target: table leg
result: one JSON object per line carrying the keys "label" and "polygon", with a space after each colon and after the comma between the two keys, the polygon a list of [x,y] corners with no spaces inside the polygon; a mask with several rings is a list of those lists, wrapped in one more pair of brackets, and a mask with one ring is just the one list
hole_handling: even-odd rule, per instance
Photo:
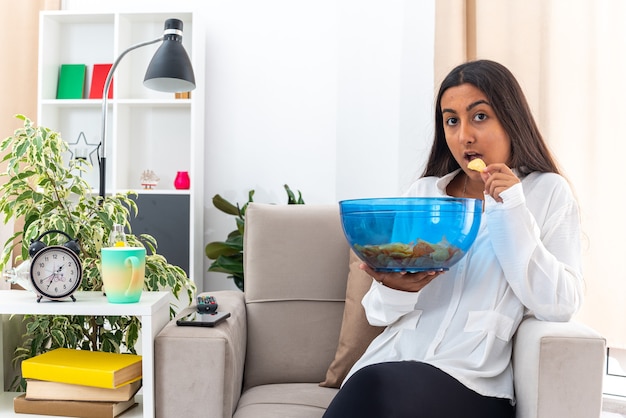
{"label": "table leg", "polygon": [[147,316],[142,318],[142,355],[143,391],[143,412],[144,418],[154,418],[155,414],[154,383],[154,372],[155,366],[154,361],[154,341],[156,336],[165,326],[169,320],[169,304],[164,304],[165,307],[156,311],[152,316]]}
{"label": "table leg", "polygon": [[3,393],[7,389],[5,386],[5,381],[6,377],[4,371],[4,352],[6,343],[4,339],[3,332],[4,321],[6,315],[0,314],[0,371],[0,378],[2,379],[0,382],[0,387]]}

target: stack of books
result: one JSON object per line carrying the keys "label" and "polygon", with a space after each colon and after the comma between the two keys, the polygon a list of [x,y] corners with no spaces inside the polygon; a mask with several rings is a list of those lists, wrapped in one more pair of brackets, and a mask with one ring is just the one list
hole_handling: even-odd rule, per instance
{"label": "stack of books", "polygon": [[114,418],[135,405],[135,395],[141,386],[142,370],[141,356],[129,354],[122,354],[60,348],[22,361],[22,376],[27,380],[26,393],[14,398],[14,409],[16,413],[88,418]]}

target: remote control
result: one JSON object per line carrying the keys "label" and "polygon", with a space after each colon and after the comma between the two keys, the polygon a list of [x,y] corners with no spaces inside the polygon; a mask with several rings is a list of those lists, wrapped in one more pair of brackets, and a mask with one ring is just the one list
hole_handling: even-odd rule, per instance
{"label": "remote control", "polygon": [[197,308],[198,312],[205,313],[216,313],[218,306],[216,299],[212,296],[201,295],[197,297]]}

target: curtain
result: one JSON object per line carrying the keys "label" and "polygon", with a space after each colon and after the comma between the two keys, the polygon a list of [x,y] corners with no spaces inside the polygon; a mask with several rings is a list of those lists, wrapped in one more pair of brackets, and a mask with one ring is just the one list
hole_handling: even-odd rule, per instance
{"label": "curtain", "polygon": [[564,174],[571,184],[580,204],[584,237],[583,260],[586,289],[584,306],[575,319],[592,327],[604,335],[611,347],[626,348],[626,327],[622,324],[626,313],[626,273],[621,261],[625,259],[626,244],[620,239],[626,235],[626,219],[620,185],[626,153],[626,133],[620,122],[625,120],[626,108],[623,93],[626,89],[626,2],[621,0],[466,0],[437,0],[436,5],[436,56],[435,64],[436,84],[455,65],[468,59],[485,58],[501,62],[515,74],[526,94],[537,121]]}
{"label": "curtain", "polygon": [[[39,10],[51,10],[60,8],[60,0],[30,0],[26,1],[0,0],[0,9],[4,18],[3,27],[5,35],[5,42],[0,43],[0,54],[3,58],[4,63],[0,68],[0,89],[2,96],[0,103],[0,140],[13,134],[14,130],[21,126],[21,121],[15,118],[15,114],[23,114],[36,121],[37,103],[37,79]],[[4,218],[0,224],[0,246],[13,234],[14,224],[11,220],[5,225]],[[0,280],[0,289],[9,287],[4,280]],[[0,170],[4,171],[7,167],[1,165]]]}

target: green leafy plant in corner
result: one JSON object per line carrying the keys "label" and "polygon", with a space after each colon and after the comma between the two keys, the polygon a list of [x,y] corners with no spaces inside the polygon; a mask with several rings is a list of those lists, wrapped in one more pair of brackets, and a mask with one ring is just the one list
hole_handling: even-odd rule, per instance
{"label": "green leafy plant in corner", "polygon": [[[218,194],[213,197],[212,202],[217,209],[227,214],[235,217],[236,229],[229,233],[225,241],[217,241],[208,243],[205,248],[205,253],[207,257],[213,261],[208,270],[210,272],[219,272],[228,274],[228,278],[232,278],[235,284],[240,290],[244,291],[243,250],[243,240],[245,225],[245,215],[248,205],[253,202],[254,190],[248,191],[248,201],[241,207],[226,200]],[[292,191],[286,183],[284,187],[287,194],[288,204],[305,204],[301,193],[299,190],[297,199],[293,191]]]}
{"label": "green leafy plant in corner", "polygon": [[[17,262],[28,259],[28,247],[32,239],[49,230],[60,230],[77,239],[81,247],[80,257],[83,268],[83,279],[79,290],[102,291],[100,272],[100,251],[115,223],[125,225],[129,246],[145,246],[147,250],[144,290],[169,290],[177,299],[186,293],[188,305],[192,303],[196,288],[182,268],[169,264],[165,258],[157,253],[157,243],[154,237],[145,234],[133,236],[129,219],[137,214],[137,206],[133,198],[137,193],[117,194],[101,199],[81,176],[88,166],[75,160],[64,162],[63,155],[68,153],[68,145],[59,134],[47,128],[35,126],[31,120],[19,114],[24,126],[0,143],[0,152],[7,152],[1,161],[8,167],[0,175],[7,180],[0,188],[0,209],[5,223],[10,219],[22,219],[25,225],[5,242],[0,261],[0,269],[4,270],[10,260],[15,248],[19,248]],[[14,350],[13,363],[16,368],[20,361],[58,347],[134,353],[141,325],[139,318],[123,316],[68,316],[24,315],[26,331],[21,345]],[[46,235],[47,245],[61,244],[65,238]],[[15,390],[23,390],[25,383],[18,375],[11,386]],[[177,311],[172,304],[169,314],[174,315]]]}

